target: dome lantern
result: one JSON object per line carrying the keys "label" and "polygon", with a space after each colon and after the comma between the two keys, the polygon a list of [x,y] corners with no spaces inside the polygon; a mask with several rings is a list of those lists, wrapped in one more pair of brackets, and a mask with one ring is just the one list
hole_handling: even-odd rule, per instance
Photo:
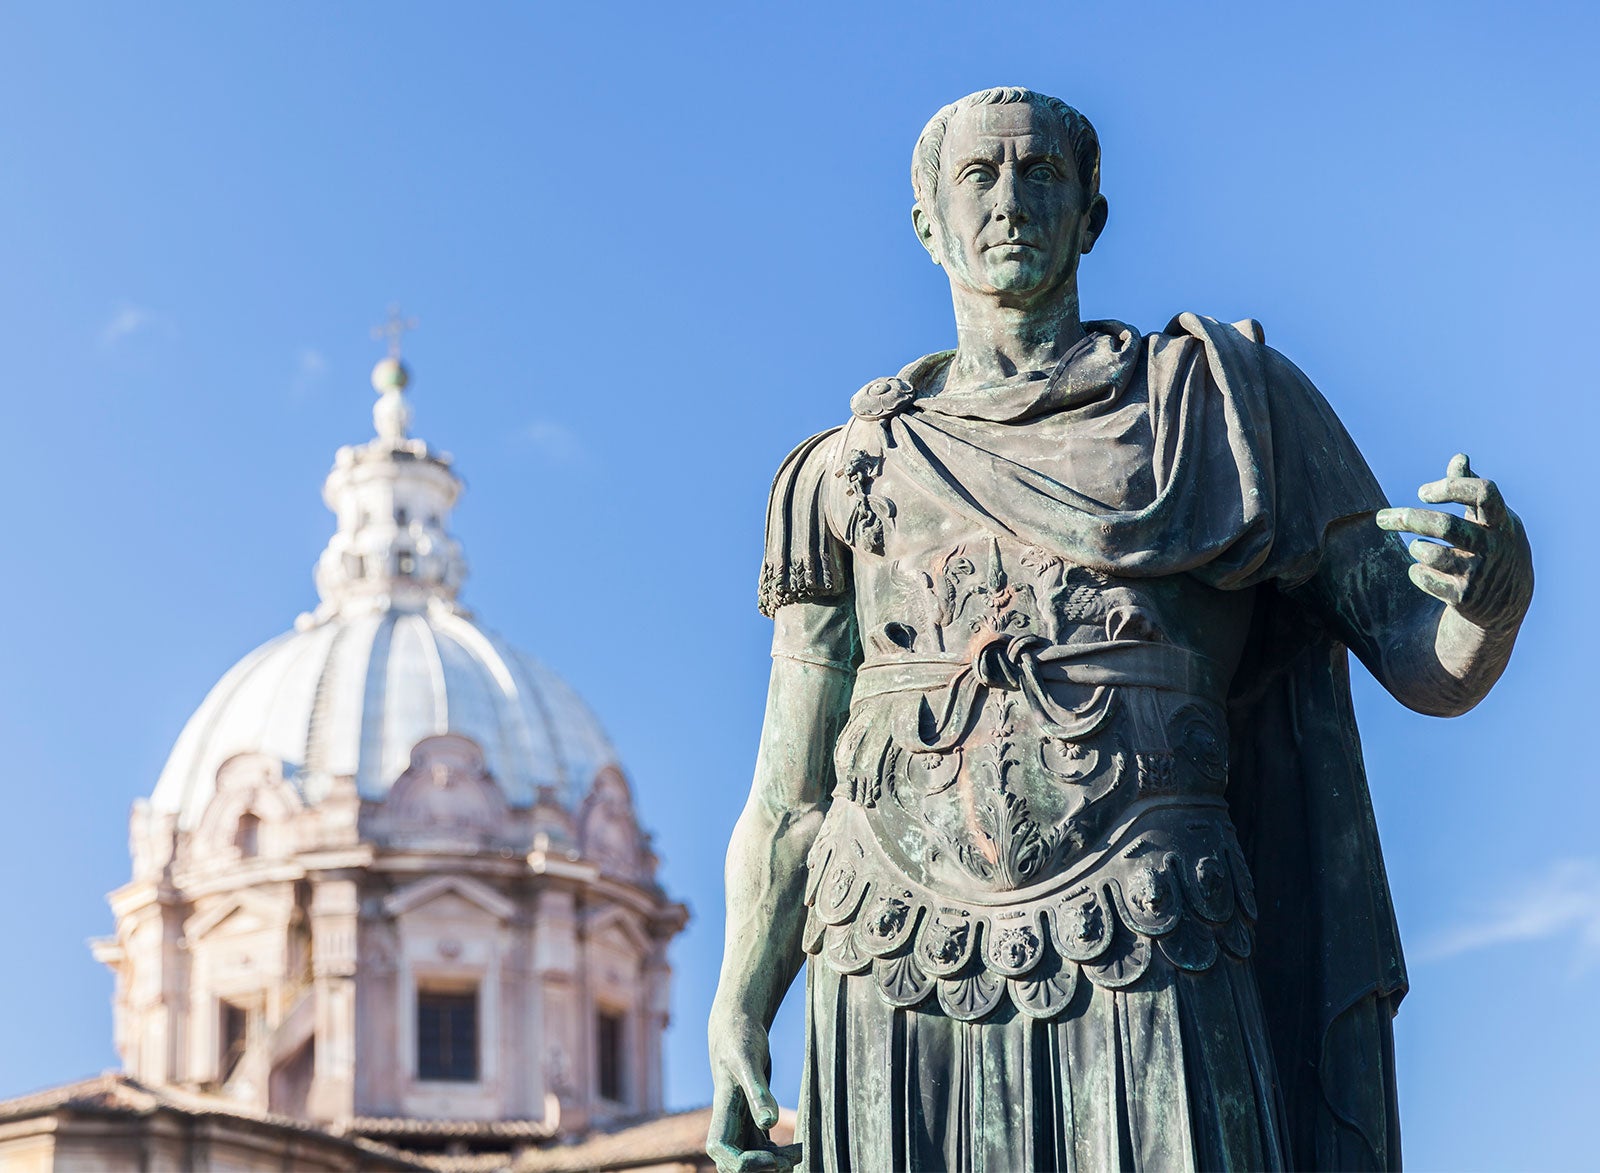
{"label": "dome lantern", "polygon": [[462,490],[449,456],[408,435],[412,413],[405,394],[411,373],[399,359],[397,343],[373,369],[372,384],[379,396],[373,412],[377,437],[363,445],[341,448],[324,486],[323,499],[336,516],[337,528],[316,566],[315,579],[323,603],[302,625],[311,627],[333,615],[397,608],[415,610],[434,605],[451,608],[468,570],[459,545],[447,530],[450,512]]}

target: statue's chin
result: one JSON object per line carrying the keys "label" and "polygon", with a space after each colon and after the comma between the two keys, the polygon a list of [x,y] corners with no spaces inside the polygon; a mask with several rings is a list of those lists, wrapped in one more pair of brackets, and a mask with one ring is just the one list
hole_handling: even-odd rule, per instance
{"label": "statue's chin", "polygon": [[972,288],[972,292],[1000,299],[1009,305],[1046,298],[1061,284],[1060,277],[1035,261],[994,258],[982,266],[980,283]]}

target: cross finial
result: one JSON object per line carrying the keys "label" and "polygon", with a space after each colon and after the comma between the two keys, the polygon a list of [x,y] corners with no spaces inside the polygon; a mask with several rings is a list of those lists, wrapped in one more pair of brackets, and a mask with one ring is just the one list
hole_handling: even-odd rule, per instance
{"label": "cross finial", "polygon": [[382,325],[372,327],[371,335],[375,341],[387,338],[388,357],[396,361],[401,358],[401,339],[405,333],[416,329],[419,324],[415,317],[408,317],[402,314],[398,304],[390,304],[386,321]]}

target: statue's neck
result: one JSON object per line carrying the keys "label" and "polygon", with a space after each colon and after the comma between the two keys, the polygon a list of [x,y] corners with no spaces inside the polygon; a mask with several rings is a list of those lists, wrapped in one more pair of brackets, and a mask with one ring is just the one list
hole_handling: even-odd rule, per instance
{"label": "statue's neck", "polygon": [[976,386],[1010,378],[1022,372],[1052,369],[1085,334],[1080,318],[1076,283],[1045,301],[1023,304],[1002,304],[993,297],[957,287],[952,289],[957,327],[957,349],[943,384],[948,389]]}

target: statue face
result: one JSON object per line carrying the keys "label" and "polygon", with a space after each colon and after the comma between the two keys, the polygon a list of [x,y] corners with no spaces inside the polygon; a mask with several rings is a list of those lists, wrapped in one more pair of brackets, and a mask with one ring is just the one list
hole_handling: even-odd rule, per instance
{"label": "statue face", "polygon": [[1104,200],[1091,200],[1079,181],[1069,142],[1060,120],[1025,103],[975,106],[952,117],[942,147],[939,184],[932,209],[918,208],[914,216],[919,235],[954,284],[1010,302],[1028,302],[1057,292],[1073,277],[1079,257],[1091,247],[1103,219]]}

